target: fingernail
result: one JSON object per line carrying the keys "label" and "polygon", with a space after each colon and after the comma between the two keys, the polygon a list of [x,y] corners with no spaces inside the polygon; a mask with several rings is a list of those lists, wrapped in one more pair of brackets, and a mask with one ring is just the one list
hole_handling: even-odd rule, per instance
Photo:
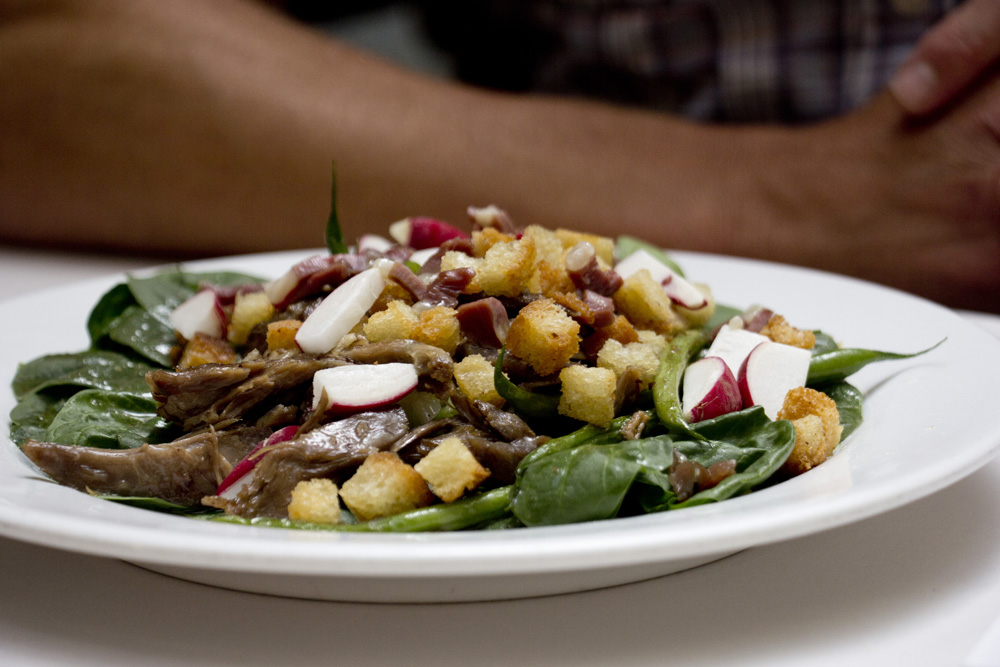
{"label": "fingernail", "polygon": [[918,60],[903,65],[896,73],[889,84],[889,88],[903,107],[912,113],[918,113],[928,110],[933,103],[934,92],[937,85],[937,77],[934,71],[926,62]]}

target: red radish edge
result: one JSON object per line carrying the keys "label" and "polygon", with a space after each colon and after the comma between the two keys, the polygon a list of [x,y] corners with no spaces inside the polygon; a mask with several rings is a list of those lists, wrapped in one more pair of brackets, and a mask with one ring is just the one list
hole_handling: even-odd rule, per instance
{"label": "red radish edge", "polygon": [[299,426],[291,425],[276,431],[256,445],[243,459],[238,462],[219,485],[216,491],[216,495],[221,495],[254,468],[262,457],[256,456],[259,451],[265,447],[273,445],[293,439],[297,433]]}
{"label": "red radish edge", "polygon": [[694,423],[713,418],[739,410],[742,406],[742,398],[736,376],[720,357],[706,357],[693,363],[686,369],[683,384],[683,406],[685,418]]}

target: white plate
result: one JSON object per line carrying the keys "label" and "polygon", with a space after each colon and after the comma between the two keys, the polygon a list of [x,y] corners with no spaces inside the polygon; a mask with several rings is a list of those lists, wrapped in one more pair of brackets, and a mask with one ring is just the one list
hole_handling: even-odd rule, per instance
{"label": "white plate", "polygon": [[[6,437],[0,447],[0,534],[52,547],[127,560],[177,577],[241,590],[309,598],[363,601],[447,601],[515,598],[591,589],[664,575],[750,547],[818,532],[884,512],[932,493],[985,465],[1000,444],[1000,421],[995,405],[1000,392],[1000,342],[946,309],[893,290],[834,275],[754,261],[677,252],[689,276],[712,285],[719,302],[740,306],[762,303],[785,315],[796,326],[824,329],[849,346],[914,352],[947,337],[947,342],[924,358],[873,365],[852,378],[866,394],[865,423],[827,463],[789,482],[722,503],[655,515],[568,526],[482,533],[395,535],[330,534],[223,525],[164,515],[102,501],[42,479]],[[85,319],[96,299],[119,278],[109,277],[4,302],[5,323],[0,332],[0,376],[6,385],[19,363],[45,353],[86,348]],[[303,253],[279,253],[191,263],[192,270],[235,269],[269,277],[278,275]],[[0,413],[8,414],[14,399],[6,387],[0,397]]]}

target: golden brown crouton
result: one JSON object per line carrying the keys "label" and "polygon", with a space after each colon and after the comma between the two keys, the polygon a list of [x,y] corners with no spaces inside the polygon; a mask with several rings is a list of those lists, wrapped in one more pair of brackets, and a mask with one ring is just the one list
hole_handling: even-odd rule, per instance
{"label": "golden brown crouton", "polygon": [[522,308],[510,325],[506,341],[507,348],[512,354],[526,362],[540,375],[549,375],[557,372],[567,364],[572,356],[578,352],[580,325],[551,299],[539,299]]}
{"label": "golden brown crouton", "polygon": [[459,499],[466,492],[476,488],[491,474],[479,462],[458,437],[452,436],[446,438],[421,460],[414,467],[437,497],[447,503]]}
{"label": "golden brown crouton", "polygon": [[433,496],[422,477],[409,465],[403,462],[394,452],[378,452],[368,456],[352,477],[342,485],[340,496],[353,514],[361,521],[392,515],[429,505],[433,502]]}
{"label": "golden brown crouton", "polygon": [[472,239],[473,253],[475,257],[480,258],[484,257],[487,251],[497,243],[505,243],[515,240],[513,236],[502,232],[492,227],[488,227],[481,230],[472,231]]}
{"label": "golden brown crouton", "polygon": [[462,338],[461,329],[456,310],[445,306],[436,306],[421,313],[412,332],[412,339],[443,349],[453,356]]}
{"label": "golden brown crouton", "polygon": [[628,277],[613,296],[613,300],[619,312],[623,313],[638,328],[651,329],[656,332],[670,334],[687,328],[687,322],[674,312],[671,301],[661,285],[652,278],[648,270],[642,269]]}
{"label": "golden brown crouton", "polygon": [[639,382],[643,388],[650,386],[654,381],[660,365],[659,356],[653,346],[638,342],[623,345],[614,339],[609,339],[597,354],[597,366],[611,369],[617,377],[621,377],[627,368],[632,367],[638,372]]}
{"label": "golden brown crouton", "polygon": [[235,345],[242,345],[246,343],[251,330],[257,325],[267,321],[274,315],[275,310],[265,292],[255,292],[253,293],[238,293],[235,298],[233,311],[229,321],[228,332],[228,340]]}
{"label": "golden brown crouton", "polygon": [[535,270],[535,251],[533,241],[529,238],[523,238],[519,240],[495,244],[486,252],[477,272],[477,278],[483,293],[492,296],[516,296],[526,289],[528,283]]}
{"label": "golden brown crouton", "polygon": [[372,314],[362,328],[366,337],[372,343],[390,340],[411,339],[417,326],[418,316],[414,313],[412,308],[402,301],[390,301],[384,310]]}
{"label": "golden brown crouton", "polygon": [[473,400],[482,400],[498,406],[503,404],[504,400],[497,391],[494,384],[494,366],[481,355],[476,354],[467,356],[455,364],[453,373],[457,384],[462,393]]}
{"label": "golden brown crouton", "polygon": [[302,322],[298,320],[281,320],[272,322],[267,325],[266,341],[268,352],[287,350],[292,351],[297,351],[298,347],[295,341],[295,336]]}
{"label": "golden brown crouton", "polygon": [[617,380],[614,372],[607,368],[589,367],[580,365],[566,366],[560,373],[561,387],[562,391],[558,408],[560,414],[599,426],[607,426],[615,415],[615,396],[617,385]]}
{"label": "golden brown crouton", "polygon": [[775,314],[769,320],[760,333],[775,342],[805,349],[812,349],[815,345],[815,334],[811,331],[798,329],[790,325],[783,316]]}
{"label": "golden brown crouton", "polygon": [[562,243],[564,248],[568,249],[580,242],[588,242],[594,247],[597,257],[601,261],[607,266],[613,266],[614,262],[614,242],[612,238],[592,234],[563,229],[556,229],[555,233]]}
{"label": "golden brown crouton", "polygon": [[810,388],[801,387],[788,391],[782,408],[778,414],[778,418],[791,420],[796,429],[796,443],[784,466],[785,470],[795,476],[823,462],[829,457],[840,442],[842,428],[836,403],[826,394]]}
{"label": "golden brown crouton", "polygon": [[291,500],[288,506],[288,515],[290,519],[325,524],[339,524],[341,517],[341,509],[337,486],[333,481],[323,478],[300,481],[291,492]]}
{"label": "golden brown crouton", "polygon": [[239,356],[227,342],[221,339],[207,336],[198,332],[193,340],[187,342],[177,366],[180,370],[206,364],[215,363],[230,364],[235,363],[239,360]]}

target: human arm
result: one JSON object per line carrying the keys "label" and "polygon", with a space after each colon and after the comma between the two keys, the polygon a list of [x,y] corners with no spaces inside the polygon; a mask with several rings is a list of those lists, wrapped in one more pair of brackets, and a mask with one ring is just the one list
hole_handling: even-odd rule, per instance
{"label": "human arm", "polygon": [[349,239],[412,213],[454,220],[470,205],[499,204],[519,222],[644,237],[668,247],[744,255],[813,266],[873,279],[966,307],[996,308],[1000,279],[996,190],[997,140],[977,118],[987,109],[989,88],[933,128],[905,128],[900,110],[887,97],[854,115],[804,129],[707,126],[653,113],[573,100],[494,93],[421,77],[328,40],[249,3],[235,2],[4,2],[0,20],[0,86],[0,126],[7,128],[0,157],[0,237],[7,241],[74,244],[157,251],[173,255],[214,254],[321,245],[323,222],[328,211],[331,161],[337,164],[341,216]]}
{"label": "human arm", "polygon": [[900,104],[911,114],[917,116],[931,113],[957,97],[1000,60],[1000,0],[967,0],[926,33],[920,40],[911,54],[895,74],[889,85]]}

